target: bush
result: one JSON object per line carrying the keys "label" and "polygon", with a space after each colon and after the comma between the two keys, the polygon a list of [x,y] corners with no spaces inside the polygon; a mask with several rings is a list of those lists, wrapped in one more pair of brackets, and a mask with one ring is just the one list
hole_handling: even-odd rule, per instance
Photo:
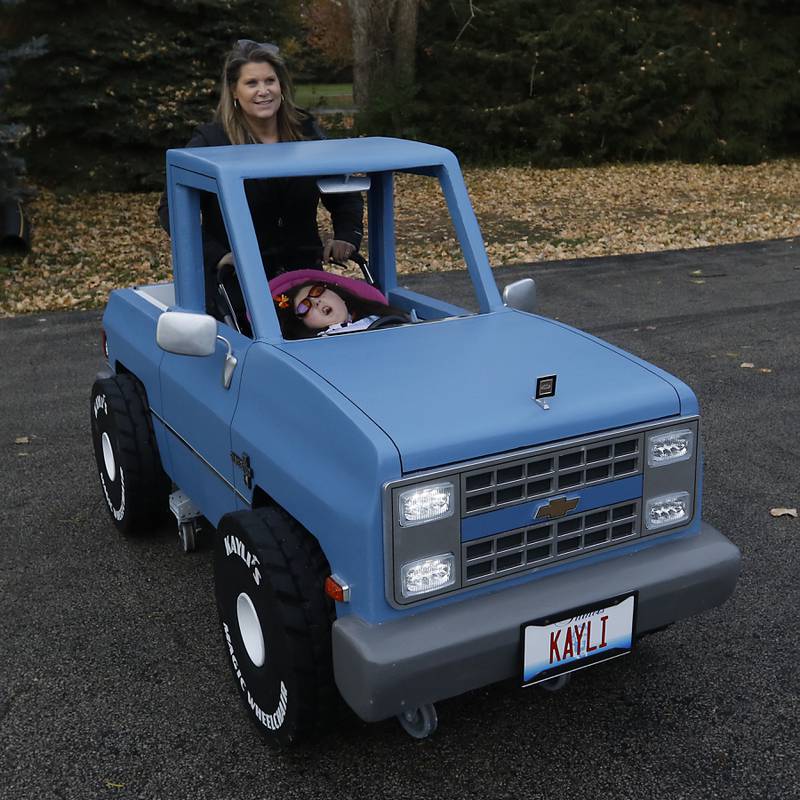
{"label": "bush", "polygon": [[[357,119],[357,131],[423,139],[448,146],[468,160],[488,162],[531,162],[546,166],[657,159],[751,163],[771,156],[796,154],[800,140],[800,97],[795,44],[800,38],[800,18],[790,0],[723,0],[672,4],[640,0],[484,0],[476,5],[464,0],[420,4],[416,86],[375,88],[372,104]],[[240,36],[278,41],[296,77],[319,79],[326,70],[323,56],[307,47],[301,2],[236,0],[0,0],[13,6],[0,32],[11,30],[20,43],[47,32],[49,52],[16,70],[11,101],[15,116],[29,130],[24,151],[31,175],[46,185],[130,190],[161,187],[165,148],[184,145],[196,125],[210,118],[218,96],[217,80],[224,51]],[[332,121],[334,135],[350,132],[349,120]]]}
{"label": "bush", "polygon": [[[99,3],[86,0],[27,0],[23,30],[27,36],[47,29],[50,44],[47,58],[31,62],[14,78],[14,95],[32,131],[26,145],[30,171],[42,182],[116,189],[144,189],[162,186],[165,149],[185,144],[195,126],[210,119],[217,100],[217,82],[224,53],[238,37],[279,41],[292,32],[294,23],[278,1],[255,3],[243,0],[107,0]],[[41,74],[46,74],[50,91],[41,91]]]}
{"label": "bush", "polygon": [[595,0],[496,0],[482,3],[469,24],[469,3],[426,4],[420,19],[419,82],[412,124],[422,137],[453,147],[460,155],[482,160],[523,159],[546,165],[672,158],[694,161],[751,163],[769,156],[796,153],[800,93],[797,87],[796,41],[800,35],[800,20],[788,2],[662,3]]}
{"label": "bush", "polygon": [[[0,106],[0,213],[8,202],[19,203],[29,192],[22,181],[25,170],[25,162],[16,152],[19,141],[25,135],[26,127],[15,116],[16,109],[9,110],[6,100],[8,81],[24,61],[34,59],[46,52],[46,37],[40,37],[23,42],[15,47],[8,47],[4,40],[0,49],[0,97],[4,101]],[[20,4],[20,0],[0,0],[0,7],[7,11]],[[0,29],[0,33],[6,34],[6,30]]]}

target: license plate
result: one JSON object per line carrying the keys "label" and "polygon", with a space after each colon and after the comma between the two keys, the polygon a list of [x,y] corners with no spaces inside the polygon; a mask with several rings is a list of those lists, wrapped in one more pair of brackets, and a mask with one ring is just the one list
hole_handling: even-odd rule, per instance
{"label": "license plate", "polygon": [[633,647],[633,635],[636,605],[636,593],[610,599],[589,607],[584,607],[527,623],[522,626],[523,659],[522,686],[528,686],[548,680],[562,674],[585,668],[629,653]]}

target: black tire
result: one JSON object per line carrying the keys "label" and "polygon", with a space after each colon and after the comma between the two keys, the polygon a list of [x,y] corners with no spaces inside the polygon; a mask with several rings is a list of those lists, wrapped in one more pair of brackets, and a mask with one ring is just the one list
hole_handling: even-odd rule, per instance
{"label": "black tire", "polygon": [[121,374],[94,381],[91,398],[91,426],[94,449],[101,487],[111,519],[117,528],[124,534],[138,533],[150,529],[162,519],[167,509],[170,483],[162,467],[148,409],[144,388],[133,375]]}
{"label": "black tire", "polygon": [[320,731],[330,717],[336,698],[331,655],[331,627],[334,615],[333,602],[324,594],[324,582],[329,572],[328,564],[316,540],[291,518],[273,507],[227,514],[221,521],[216,535],[214,562],[215,588],[226,652],[236,685],[249,716],[267,740],[280,745],[295,744]]}

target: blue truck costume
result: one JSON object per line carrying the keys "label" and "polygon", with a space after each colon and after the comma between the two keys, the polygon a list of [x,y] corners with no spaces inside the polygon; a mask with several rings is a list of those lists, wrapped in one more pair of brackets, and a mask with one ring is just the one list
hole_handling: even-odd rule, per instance
{"label": "blue truck costume", "polygon": [[[184,528],[193,516],[176,510],[181,502],[213,526],[218,606],[231,670],[251,718],[268,737],[290,743],[321,724],[334,688],[361,718],[371,722],[396,715],[413,736],[427,736],[436,726],[434,702],[515,675],[525,684],[561,685],[570,672],[629,651],[638,636],[723,603],[735,586],[740,564],[737,547],[701,519],[702,460],[698,402],[688,386],[658,368],[586,333],[505,303],[496,287],[457,161],[450,151],[417,142],[371,138],[168,151],[167,172],[175,283],[113,291],[103,318],[110,368],[95,384],[91,406],[100,481],[114,522],[124,532],[146,525],[169,501]],[[369,175],[369,259],[376,282],[390,303],[422,321],[341,336],[295,341],[283,340],[262,264],[243,185],[248,178],[352,175]],[[411,172],[440,182],[475,292],[478,314],[398,286],[395,261],[393,173]],[[252,338],[205,314],[199,192],[216,193],[232,246],[252,329]]]}

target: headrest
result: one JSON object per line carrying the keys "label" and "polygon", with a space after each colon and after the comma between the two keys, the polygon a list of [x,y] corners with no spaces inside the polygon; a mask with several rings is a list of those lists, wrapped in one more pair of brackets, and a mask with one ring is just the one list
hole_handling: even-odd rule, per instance
{"label": "headrest", "polygon": [[363,299],[388,304],[387,299],[379,289],[363,280],[342,276],[316,269],[302,269],[283,273],[269,281],[270,293],[274,297],[283,293],[301,284],[315,282],[339,286],[345,289],[354,295]]}

